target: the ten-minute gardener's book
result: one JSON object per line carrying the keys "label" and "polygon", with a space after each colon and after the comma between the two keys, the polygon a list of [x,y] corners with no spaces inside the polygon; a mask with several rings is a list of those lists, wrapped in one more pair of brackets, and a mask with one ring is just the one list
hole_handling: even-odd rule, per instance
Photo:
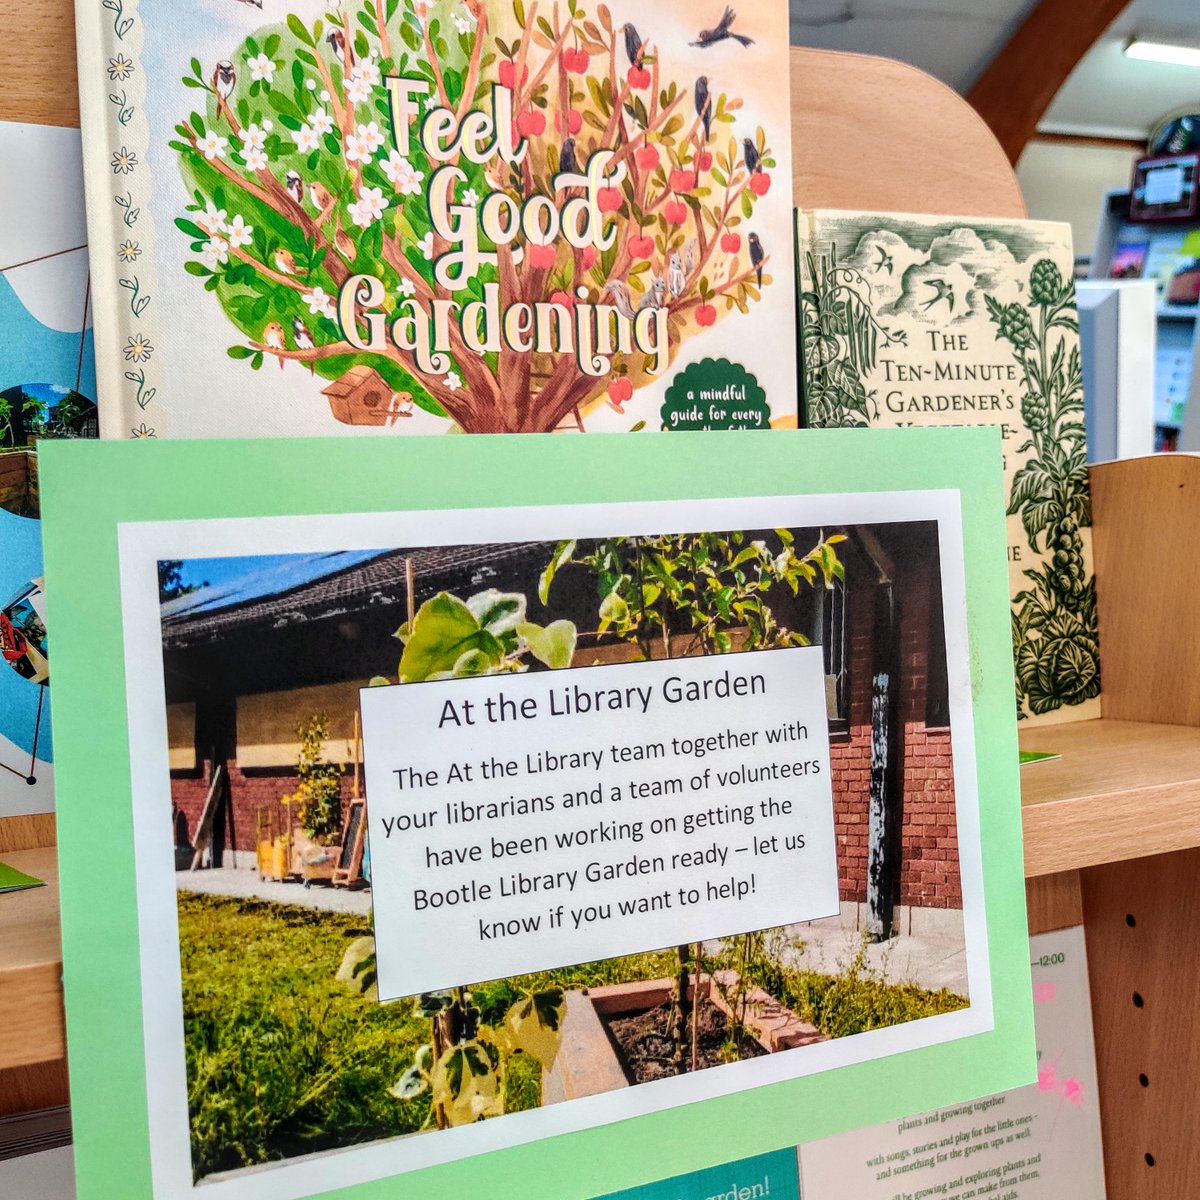
{"label": "the ten-minute gardener's book", "polygon": [[300,435],[358,431],[467,432],[758,427],[795,421],[788,90],[787,7],[781,0],[655,0],[342,0],[77,0],[102,425],[106,436]]}
{"label": "the ten-minute gardener's book", "polygon": [[1002,431],[1008,492],[1009,555],[1019,715],[1034,724],[1098,717],[1100,684],[1081,370],[1069,226],[1043,222],[806,210],[797,213],[803,406],[807,425],[825,427],[992,424]]}

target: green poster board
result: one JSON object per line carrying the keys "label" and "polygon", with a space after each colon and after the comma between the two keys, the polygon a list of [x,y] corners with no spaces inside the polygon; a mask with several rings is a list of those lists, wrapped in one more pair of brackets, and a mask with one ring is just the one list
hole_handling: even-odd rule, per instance
{"label": "green poster board", "polygon": [[[582,1200],[1030,1082],[1034,1069],[999,443],[993,429],[558,437],[49,444],[42,467],[49,619],[56,631],[55,706],[64,962],[79,1198],[177,1200],[199,1187],[215,1200],[314,1196]],[[418,844],[419,869],[452,873],[412,879],[412,913],[396,923],[396,821],[412,814],[389,755],[435,753],[449,699],[537,695],[571,695],[570,712],[510,726],[513,765],[491,813],[475,793],[455,793],[455,823]],[[362,693],[370,880],[378,895],[351,892],[334,912],[319,878],[267,886],[255,868],[279,846],[256,812],[314,800],[296,776],[298,727],[325,715],[324,759],[353,772],[356,690],[374,676],[390,686]],[[547,761],[564,772],[538,794],[590,793],[592,779],[542,757],[592,727],[600,807],[577,822],[648,839],[619,852],[591,845],[575,867],[535,840],[564,810],[531,814],[518,805]],[[472,975],[498,924],[584,908],[585,879],[612,911],[605,935],[581,926],[557,949],[544,931],[514,934],[511,977]],[[703,897],[694,927],[621,918],[619,904],[690,887]],[[362,985],[417,977],[397,947],[419,922],[433,994],[382,1005]],[[801,723],[761,693],[784,675],[811,711],[787,752],[767,747],[767,731]],[[208,810],[213,869],[175,876],[176,849],[188,845]],[[660,740],[676,758],[647,775],[605,757]],[[648,790],[671,775],[698,780],[727,780],[697,802]],[[379,720],[401,701],[418,724],[379,736]],[[680,973],[688,980],[683,1037],[668,1019]],[[317,836],[298,852],[310,876],[328,855]],[[462,762],[484,745],[484,721],[461,738]],[[601,872],[619,861],[648,863],[613,885]],[[650,838],[678,814],[675,846]],[[898,946],[953,964],[941,975]]]}

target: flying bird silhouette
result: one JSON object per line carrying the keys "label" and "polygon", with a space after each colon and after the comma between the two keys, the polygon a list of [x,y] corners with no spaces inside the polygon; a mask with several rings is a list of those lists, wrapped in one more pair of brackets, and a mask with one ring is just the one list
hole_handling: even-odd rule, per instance
{"label": "flying bird silhouette", "polygon": [[889,274],[893,274],[894,263],[893,258],[887,254],[883,247],[875,247],[879,256],[878,260],[872,265],[875,272],[886,269]]}
{"label": "flying bird silhouette", "polygon": [[732,8],[727,6],[717,26],[711,29],[701,30],[697,36],[697,40],[691,43],[693,46],[706,47],[731,38],[739,42],[744,48],[753,44],[753,39],[746,36],[732,31],[731,27],[737,15]]}
{"label": "flying bird silhouette", "polygon": [[749,254],[751,263],[756,272],[758,285],[761,289],[763,277],[763,266],[766,257],[764,249],[757,233],[750,233],[748,237]]}
{"label": "flying bird silhouette", "polygon": [[702,121],[704,129],[704,140],[706,144],[711,137],[712,105],[707,76],[699,76],[696,81],[694,91],[694,102],[697,115]]}
{"label": "flying bird silhouette", "polygon": [[946,301],[949,311],[953,311],[954,305],[954,295],[952,286],[943,278],[924,280],[925,285],[934,289],[935,295],[921,306],[922,311],[926,311],[941,301]]}

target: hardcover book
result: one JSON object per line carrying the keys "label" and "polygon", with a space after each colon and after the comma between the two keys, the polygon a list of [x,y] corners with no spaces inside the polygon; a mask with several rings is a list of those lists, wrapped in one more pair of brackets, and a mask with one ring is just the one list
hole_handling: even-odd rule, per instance
{"label": "hardcover book", "polygon": [[163,0],[77,0],[93,273],[100,296],[97,339],[105,437],[311,435],[350,432],[504,432],[765,427],[795,420],[786,4],[773,0],[637,3],[528,0],[212,0],[183,6]]}
{"label": "hardcover book", "polygon": [[1001,428],[1007,490],[1008,548],[1019,717],[1033,724],[1099,717],[1100,676],[1081,369],[1070,228],[1057,223],[804,209],[797,214],[803,402],[808,426],[829,427],[987,424]]}

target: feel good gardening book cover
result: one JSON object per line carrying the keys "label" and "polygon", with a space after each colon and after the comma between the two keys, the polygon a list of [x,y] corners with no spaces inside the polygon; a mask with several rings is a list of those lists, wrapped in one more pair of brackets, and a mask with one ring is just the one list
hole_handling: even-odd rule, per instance
{"label": "feel good gardening book cover", "polygon": [[629,0],[298,0],[76,0],[94,280],[106,302],[96,329],[104,435],[112,437],[316,435],[357,432],[521,432],[765,427],[795,422],[794,322],[786,6],[778,0],[633,2]]}

